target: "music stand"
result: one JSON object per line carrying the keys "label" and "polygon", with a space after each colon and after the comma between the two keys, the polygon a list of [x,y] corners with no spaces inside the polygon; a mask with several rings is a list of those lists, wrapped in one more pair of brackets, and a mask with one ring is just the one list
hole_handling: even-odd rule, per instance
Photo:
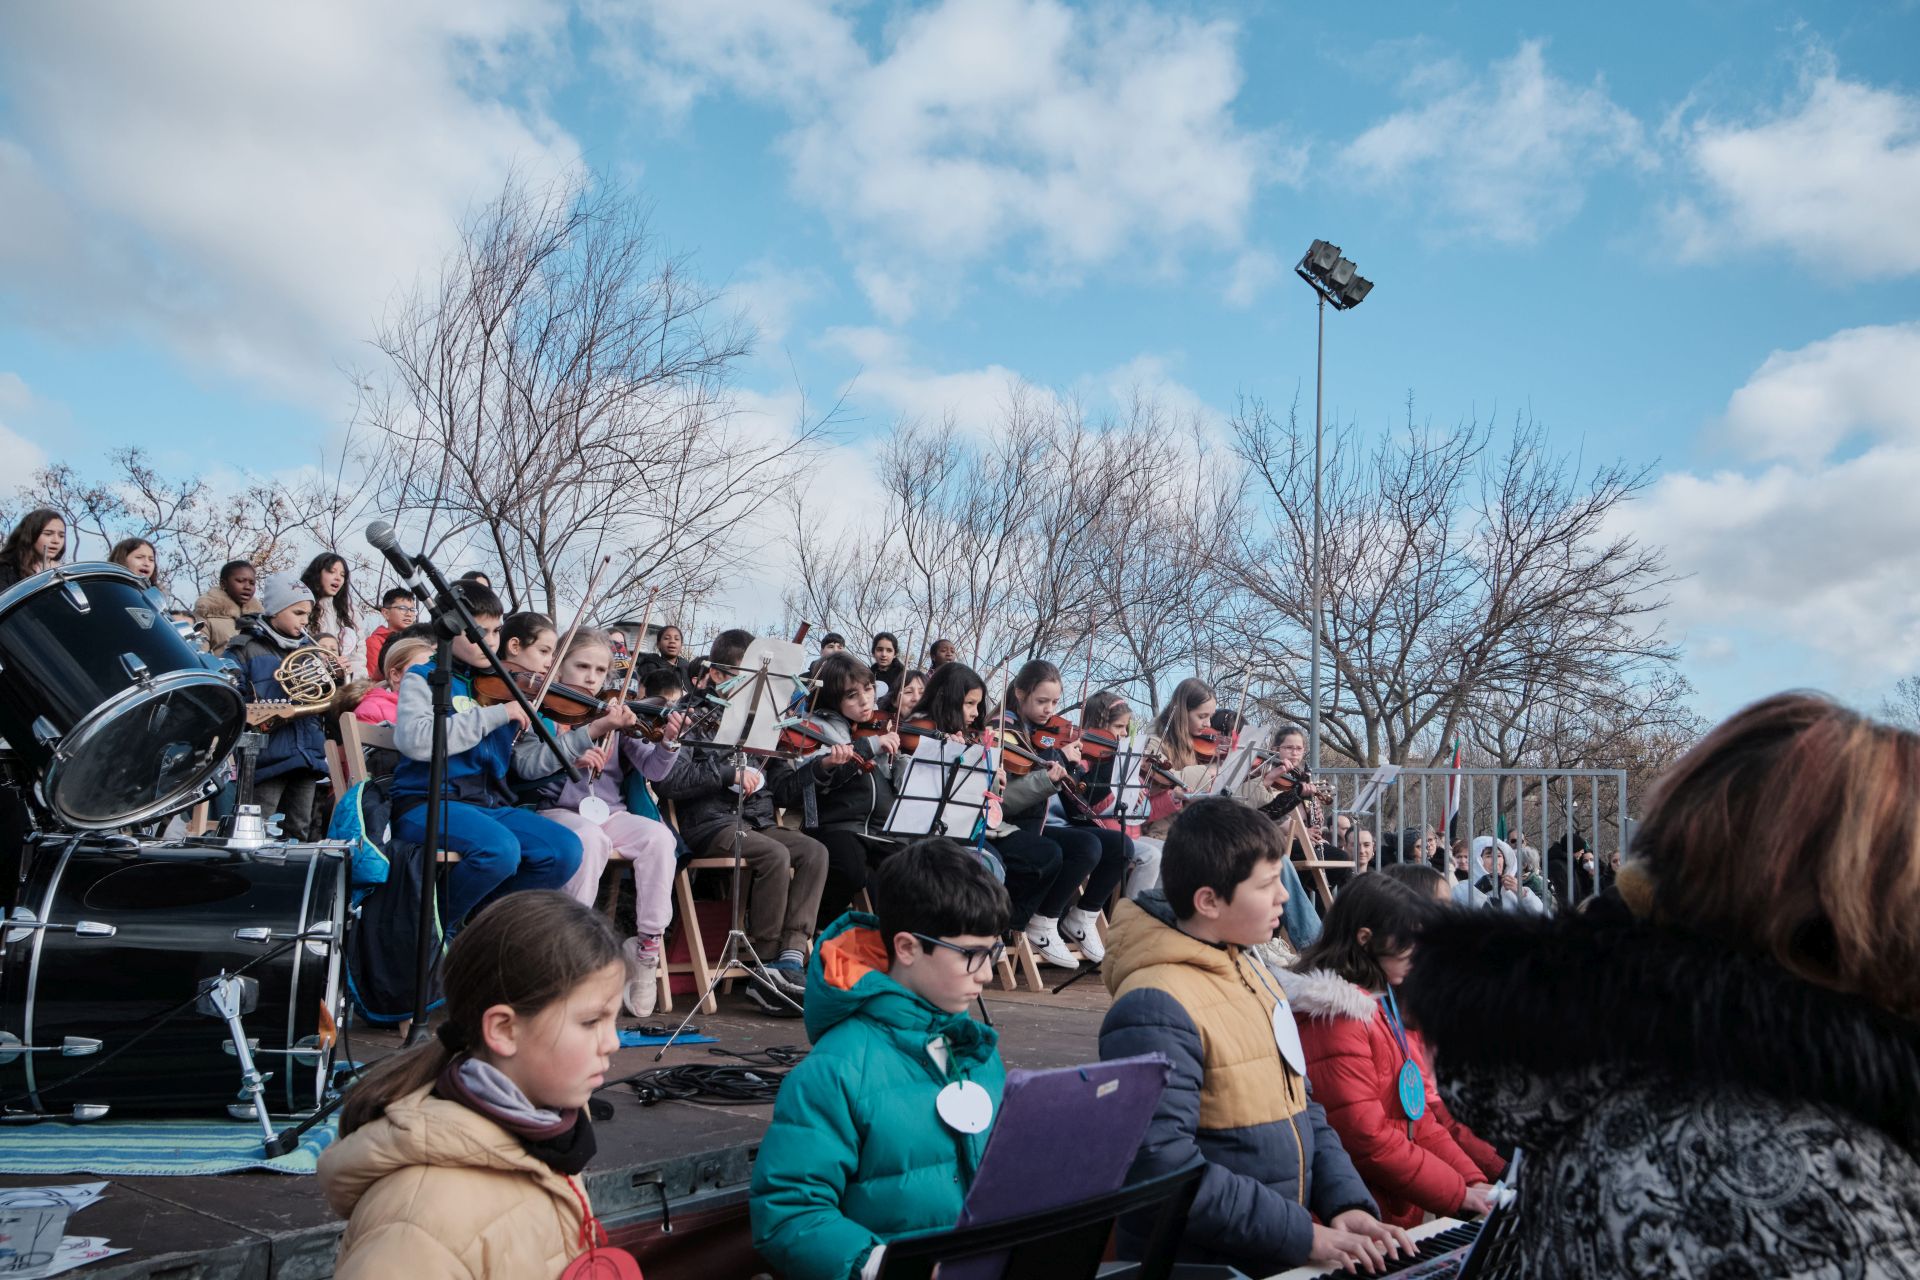
{"label": "music stand", "polygon": [[728,701],[728,708],[712,740],[696,745],[731,748],[729,763],[736,776],[731,866],[730,928],[705,990],[695,995],[684,1018],[655,1054],[658,1063],[721,984],[738,970],[798,1013],[804,1010],[776,983],[744,932],[744,896],[742,889],[745,788],[737,780],[751,758],[764,759],[786,756],[778,748],[759,745],[770,739],[777,744],[782,709],[771,691],[775,678],[797,679],[791,672],[773,670],[775,658],[788,655],[772,651],[782,646],[798,651],[798,644],[757,639],[742,661],[758,660],[758,667],[713,664],[747,677]]}
{"label": "music stand", "polygon": [[956,745],[930,734],[921,737],[914,753],[906,758],[907,768],[883,828],[886,833],[905,836],[950,835],[955,828],[947,821],[949,813],[970,815],[964,830],[970,837],[977,822],[984,820],[987,791],[993,775],[990,748]]}
{"label": "music stand", "polygon": [[1151,797],[1147,784],[1141,777],[1147,753],[1122,750],[1116,754],[1109,787],[1113,800],[1113,815],[1123,826],[1144,823],[1150,818]]}

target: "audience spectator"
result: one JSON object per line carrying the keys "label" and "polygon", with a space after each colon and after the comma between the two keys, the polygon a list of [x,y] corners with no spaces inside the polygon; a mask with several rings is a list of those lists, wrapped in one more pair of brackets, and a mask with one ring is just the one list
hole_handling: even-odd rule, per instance
{"label": "audience spectator", "polygon": [[[1373,869],[1375,862],[1375,841],[1373,832],[1369,828],[1352,824],[1345,814],[1338,821],[1350,823],[1345,832],[1338,860],[1351,860],[1356,864],[1352,869],[1336,867],[1325,871],[1330,887],[1336,890]],[[1425,863],[1414,863],[1421,866]]]}
{"label": "audience spectator", "polygon": [[1555,908],[1556,902],[1550,886],[1542,873],[1541,856],[1538,850],[1520,840],[1515,846],[1521,885],[1533,893],[1549,912]]}
{"label": "audience spectator", "polygon": [[873,636],[870,647],[871,667],[880,696],[883,700],[899,687],[906,675],[906,668],[899,652],[899,643],[894,633],[882,631]]}
{"label": "audience spectator", "polygon": [[349,566],[343,557],[333,552],[322,552],[311,561],[300,578],[313,594],[315,606],[311,628],[317,639],[332,638],[332,649],[339,654],[350,678],[364,678],[369,670],[355,624]]}
{"label": "audience spectator", "polygon": [[63,517],[52,508],[40,508],[29,512],[18,523],[0,549],[0,591],[12,586],[23,579],[53,567],[61,561],[66,547],[67,527]]}
{"label": "audience spectator", "polygon": [[1512,1269],[1527,1276],[1913,1276],[1920,1248],[1920,884],[1920,735],[1873,723],[1820,697],[1786,693],[1745,708],[1712,731],[1656,783],[1616,890],[1581,913],[1443,919],[1425,929],[1402,999],[1444,1072],[1443,1091],[1457,1116],[1499,1146],[1525,1148]]}
{"label": "audience spectator", "polygon": [[[1594,851],[1589,848],[1583,835],[1576,831],[1554,843],[1548,851],[1546,872],[1551,890],[1558,904],[1577,908],[1591,898],[1611,888],[1614,880],[1614,868],[1600,866]],[[1569,855],[1571,849],[1573,881],[1570,886],[1567,879]]]}
{"label": "audience spectator", "polygon": [[232,560],[221,567],[217,585],[200,596],[193,609],[194,616],[205,625],[210,649],[219,652],[232,640],[243,617],[260,613],[261,606],[256,597],[257,573],[253,564],[246,560]]}
{"label": "audience spectator", "polygon": [[[650,653],[640,654],[637,658],[642,674],[652,670],[669,669],[676,671],[692,686],[692,674],[688,660],[684,653],[684,640],[681,628],[676,625],[668,624],[661,627],[655,641],[655,650]],[[644,643],[644,637],[640,637],[635,644]]]}
{"label": "audience spectator", "polygon": [[157,559],[154,545],[145,538],[129,537],[116,542],[109,554],[109,562],[122,567],[146,580],[152,586],[160,585],[157,578]]}
{"label": "audience spectator", "polygon": [[368,673],[383,672],[385,666],[381,651],[389,636],[414,625],[418,617],[418,602],[407,587],[392,587],[383,594],[380,607],[381,625],[370,634],[365,642],[363,660]]}
{"label": "audience spectator", "polygon": [[[302,713],[267,721],[268,740],[256,759],[254,801],[265,815],[282,814],[281,832],[286,838],[297,841],[309,838],[317,784],[326,775],[325,732],[318,715]],[[236,661],[241,692],[253,703],[284,701],[287,697],[275,674],[288,654],[308,644],[306,633],[314,605],[311,590],[292,574],[269,577],[258,612],[241,617],[225,652]]]}
{"label": "audience spectator", "polygon": [[1511,848],[1503,840],[1483,835],[1472,840],[1471,849],[1476,856],[1482,873],[1473,883],[1474,889],[1488,900],[1507,910],[1521,910],[1539,914],[1548,910],[1545,902],[1520,882],[1516,873]]}

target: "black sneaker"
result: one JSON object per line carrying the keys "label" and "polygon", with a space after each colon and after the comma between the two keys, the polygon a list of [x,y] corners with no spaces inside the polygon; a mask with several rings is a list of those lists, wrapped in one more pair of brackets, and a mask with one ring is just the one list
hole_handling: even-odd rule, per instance
{"label": "black sneaker", "polygon": [[764,991],[759,981],[748,981],[744,987],[744,993],[747,999],[756,1006],[758,1010],[772,1017],[788,1019],[801,1018],[804,1012],[793,1004],[777,995],[771,995]]}

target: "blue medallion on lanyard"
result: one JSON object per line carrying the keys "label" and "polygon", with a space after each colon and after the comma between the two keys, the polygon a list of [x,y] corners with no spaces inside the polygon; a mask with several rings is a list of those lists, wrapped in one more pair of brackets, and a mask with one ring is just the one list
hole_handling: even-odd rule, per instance
{"label": "blue medallion on lanyard", "polygon": [[1424,1115],[1426,1107],[1424,1078],[1421,1069],[1411,1053],[1394,995],[1390,986],[1380,1000],[1389,1026],[1403,1059],[1397,1078],[1397,1094],[1403,1113],[1408,1120],[1416,1121]]}

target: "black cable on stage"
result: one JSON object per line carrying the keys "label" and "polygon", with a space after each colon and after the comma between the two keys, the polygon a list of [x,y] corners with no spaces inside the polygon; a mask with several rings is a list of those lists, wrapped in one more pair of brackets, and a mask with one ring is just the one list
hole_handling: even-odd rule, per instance
{"label": "black cable on stage", "polygon": [[617,1082],[631,1086],[644,1107],[667,1101],[695,1101],[713,1105],[758,1105],[772,1103],[789,1068],[806,1056],[807,1050],[794,1046],[778,1046],[760,1051],[740,1052],[715,1048],[708,1051],[714,1055],[740,1058],[745,1065],[696,1063],[642,1070]]}

